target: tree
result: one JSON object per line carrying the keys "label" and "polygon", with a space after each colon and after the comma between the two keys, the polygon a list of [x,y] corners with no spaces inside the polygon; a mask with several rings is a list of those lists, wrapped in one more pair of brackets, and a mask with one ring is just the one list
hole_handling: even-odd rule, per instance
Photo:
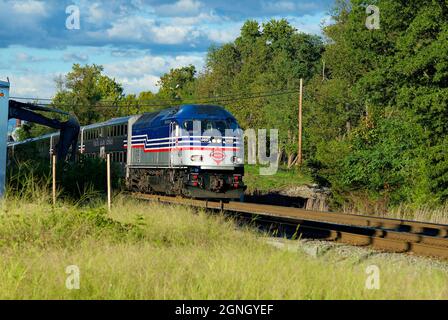
{"label": "tree", "polygon": [[317,76],[311,83],[312,94],[309,98],[313,116],[307,118],[306,133],[309,138],[310,165],[319,179],[329,182],[337,196],[342,199],[353,192],[362,193],[369,198],[379,198],[393,205],[401,201],[412,203],[431,203],[448,200],[448,157],[446,152],[448,125],[447,103],[448,99],[448,33],[447,4],[443,1],[413,1],[377,0],[372,3],[380,8],[381,30],[370,30],[364,27],[366,3],[361,0],[351,0],[349,4],[341,0],[332,14],[335,22],[323,30],[328,40],[323,58],[326,62],[328,80],[322,82]]}
{"label": "tree", "polygon": [[163,75],[158,83],[160,89],[157,97],[168,99],[174,101],[181,101],[186,99],[191,98],[194,83],[195,79],[196,71],[195,66],[191,65],[189,66],[176,69],[171,69],[170,72]]}
{"label": "tree", "polygon": [[[89,66],[90,65],[81,66],[78,64],[74,64],[71,71],[62,79],[57,79],[58,91],[52,103],[63,110],[76,114],[81,124],[84,125],[89,124],[110,118],[115,112],[113,107],[118,105],[123,96],[123,90],[122,86],[112,79],[102,74],[103,70],[102,66],[95,65]],[[112,108],[106,108],[100,104],[106,100],[108,105]]]}
{"label": "tree", "polygon": [[[298,99],[297,95],[276,95],[276,93],[293,89],[298,90],[300,77],[308,81],[319,68],[319,62],[323,48],[323,43],[319,37],[298,32],[286,19],[278,20],[272,19],[261,26],[258,22],[251,20],[246,21],[242,27],[240,36],[233,42],[225,44],[219,47],[212,46],[207,55],[205,72],[199,76],[196,82],[195,91],[197,96],[227,96],[236,100],[224,101],[226,107],[233,113],[244,128],[279,128],[281,150],[287,152],[290,163],[297,149],[297,109]],[[248,95],[254,93],[270,93],[263,97],[247,99]]]}

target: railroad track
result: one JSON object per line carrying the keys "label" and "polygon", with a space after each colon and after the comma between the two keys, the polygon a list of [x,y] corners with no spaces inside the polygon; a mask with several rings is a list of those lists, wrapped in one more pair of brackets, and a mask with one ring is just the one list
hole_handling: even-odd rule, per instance
{"label": "railroad track", "polygon": [[263,229],[267,229],[271,232],[293,236],[299,235],[303,237],[340,242],[358,246],[368,246],[385,251],[401,253],[412,253],[418,255],[448,259],[448,225],[437,224],[395,219],[328,212],[311,211],[297,208],[250,203],[231,202],[227,203],[215,201],[199,200],[148,194],[132,193],[133,197],[137,199],[155,201],[162,203],[182,205],[229,213],[240,219],[249,220],[256,223]]}

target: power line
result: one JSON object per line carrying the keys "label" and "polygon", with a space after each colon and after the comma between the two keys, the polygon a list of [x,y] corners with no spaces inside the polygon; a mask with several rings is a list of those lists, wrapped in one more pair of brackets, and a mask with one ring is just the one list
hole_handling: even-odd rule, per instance
{"label": "power line", "polygon": [[[120,100],[107,102],[107,100],[99,101],[94,105],[90,105],[91,107],[102,108],[113,108],[117,109],[135,107],[139,108],[152,107],[169,107],[174,105],[198,102],[204,103],[231,102],[243,100],[262,98],[299,93],[299,90],[290,90],[288,91],[260,92],[255,94],[240,94],[217,96],[213,97],[193,98],[174,100],[153,100],[156,101],[166,101],[166,103],[141,103],[137,100],[133,101]],[[77,106],[86,106],[85,104],[77,103],[72,104],[44,103],[35,103],[38,105],[47,106],[52,105],[76,107]],[[15,99],[22,99],[19,97],[15,97]],[[25,98],[30,100],[33,98]],[[147,100],[145,101],[149,102],[152,100]]]}
{"label": "power line", "polygon": [[[266,92],[262,91],[246,93],[236,93],[217,96],[207,96],[190,98],[182,100],[183,99],[161,99],[159,98],[147,100],[134,100],[137,102],[149,103],[154,104],[154,102],[161,103],[159,102],[172,103],[177,103],[180,101],[194,101],[205,100],[209,101],[220,100],[223,98],[230,97],[233,99],[239,97],[246,98],[247,95],[256,95],[273,94],[277,94],[298,93],[298,90],[284,89],[285,90]],[[50,98],[16,97],[10,97],[10,99],[22,100],[33,101],[53,101],[55,98]],[[126,96],[122,96],[123,99],[111,100],[102,100],[97,103],[104,104],[114,104],[119,103],[134,102],[132,101],[126,101]],[[71,103],[66,105],[72,105]],[[52,102],[48,104],[53,104]]]}
{"label": "power line", "polygon": [[18,97],[10,96],[10,99],[22,100],[26,100],[41,101],[51,101],[54,99],[52,98],[38,98],[22,97]]}

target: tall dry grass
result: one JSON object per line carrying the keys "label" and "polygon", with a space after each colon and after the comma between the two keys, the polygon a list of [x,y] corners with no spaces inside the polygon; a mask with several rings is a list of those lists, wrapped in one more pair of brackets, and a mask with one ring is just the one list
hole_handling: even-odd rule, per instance
{"label": "tall dry grass", "polygon": [[366,215],[391,218],[426,222],[442,224],[448,224],[448,203],[441,205],[432,204],[416,206],[417,205],[404,204],[394,207],[389,206],[387,199],[373,200],[363,194],[353,194],[355,193],[347,195],[348,201],[342,205],[340,211],[346,213],[351,214]]}
{"label": "tall dry grass", "polygon": [[[0,299],[405,299],[448,299],[448,274],[445,267],[433,267],[432,263],[410,261],[406,258],[375,255],[360,258],[356,256],[341,258],[338,254],[309,257],[298,242],[298,251],[280,250],[267,244],[268,235],[259,233],[249,228],[238,227],[232,220],[220,215],[213,216],[187,208],[138,202],[121,195],[114,196],[112,212],[108,213],[101,198],[95,198],[80,202],[61,200],[55,208],[51,207],[47,184],[34,184],[30,182],[30,189],[8,194],[0,208]],[[368,290],[365,285],[367,278],[366,267],[373,264],[380,268],[380,290]],[[66,286],[67,276],[66,269],[68,265],[77,265],[80,271],[80,289],[70,290]]]}
{"label": "tall dry grass", "polygon": [[363,215],[368,215],[388,218],[408,220],[425,222],[441,224],[448,224],[448,204],[447,204],[436,207],[427,205],[425,206],[401,205],[394,208],[378,210],[369,211],[365,211],[361,209],[352,207],[344,207],[341,211],[345,213]]}

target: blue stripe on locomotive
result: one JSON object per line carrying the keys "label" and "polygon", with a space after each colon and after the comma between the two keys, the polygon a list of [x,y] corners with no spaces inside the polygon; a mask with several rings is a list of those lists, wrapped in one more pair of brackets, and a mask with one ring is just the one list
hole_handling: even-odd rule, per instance
{"label": "blue stripe on locomotive", "polygon": [[[159,139],[166,138],[166,140],[160,141],[159,145],[151,144],[151,148],[155,148],[167,146],[167,144],[162,144],[169,141],[169,129],[171,121],[176,121],[180,123],[187,120],[224,120],[231,119],[236,121],[232,114],[220,106],[208,105],[184,105],[178,108],[172,108],[160,111],[159,113],[153,113],[145,114],[133,125],[132,132],[132,136],[137,138],[132,138],[133,143],[143,143],[148,144],[152,142],[147,143],[145,138],[137,137],[135,136],[146,136],[150,139]],[[200,143],[200,138],[197,144],[207,146],[209,142]],[[192,143],[190,139],[186,139],[185,143],[190,144]]]}

